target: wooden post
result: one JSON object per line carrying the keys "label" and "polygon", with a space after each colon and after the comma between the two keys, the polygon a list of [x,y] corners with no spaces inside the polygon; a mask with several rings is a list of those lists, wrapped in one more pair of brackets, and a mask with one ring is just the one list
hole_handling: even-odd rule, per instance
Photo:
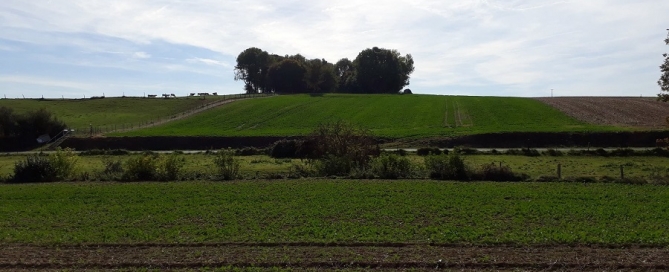
{"label": "wooden post", "polygon": [[558,179],[561,179],[561,164],[558,163],[557,168],[557,175]]}
{"label": "wooden post", "polygon": [[623,165],[620,165],[620,176],[621,180],[624,179],[624,169]]}

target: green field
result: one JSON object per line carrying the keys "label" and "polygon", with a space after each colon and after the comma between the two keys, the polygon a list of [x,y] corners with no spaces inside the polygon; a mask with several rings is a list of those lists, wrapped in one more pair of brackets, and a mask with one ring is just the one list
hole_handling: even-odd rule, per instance
{"label": "green field", "polygon": [[44,108],[53,113],[59,120],[63,121],[70,127],[82,131],[88,131],[90,124],[96,127],[109,126],[135,125],[145,122],[168,118],[176,114],[184,112],[205,104],[222,99],[224,96],[211,96],[204,100],[197,97],[164,99],[160,98],[121,98],[89,99],[68,99],[64,100],[56,99],[0,99],[0,107],[9,107],[19,114]]}
{"label": "green field", "polygon": [[363,242],[507,244],[624,244],[669,245],[669,201],[669,187],[607,184],[528,183],[461,183],[426,181],[301,180],[297,181],[261,181],[216,183],[202,182],[148,183],[102,183],[11,185],[0,186],[0,243],[19,243],[42,244],[121,243],[272,242]]}
{"label": "green field", "polygon": [[587,124],[576,120],[538,101],[529,98],[442,96],[432,95],[356,95],[329,94],[321,96],[295,95],[236,102],[187,118],[156,127],[111,135],[112,136],[277,136],[306,135],[323,122],[344,120],[369,129],[374,135],[397,138],[406,137],[444,136],[498,132],[540,132],[585,131],[603,131],[622,130],[627,128],[620,128]]}

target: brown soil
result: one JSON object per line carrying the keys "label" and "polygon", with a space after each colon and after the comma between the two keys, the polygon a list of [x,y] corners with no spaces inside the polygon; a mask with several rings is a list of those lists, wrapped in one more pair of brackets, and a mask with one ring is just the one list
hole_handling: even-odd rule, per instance
{"label": "brown soil", "polygon": [[669,248],[663,248],[634,246],[618,247],[576,246],[528,246],[524,247],[502,246],[435,245],[406,244],[376,245],[363,244],[339,245],[261,244],[174,244],[164,245],[154,244],[138,245],[122,245],[50,246],[22,245],[0,245],[0,270],[24,271],[33,270],[57,270],[61,269],[92,270],[143,269],[177,270],[219,267],[261,268],[328,269],[358,269],[362,268],[431,270],[435,268],[465,270],[551,270],[556,271],[655,270],[659,271],[669,269]]}
{"label": "brown soil", "polygon": [[666,128],[667,126],[665,119],[669,114],[669,103],[660,102],[653,98],[621,97],[557,97],[553,98],[536,98],[539,100],[553,107],[578,120],[592,124],[630,127],[649,128]]}

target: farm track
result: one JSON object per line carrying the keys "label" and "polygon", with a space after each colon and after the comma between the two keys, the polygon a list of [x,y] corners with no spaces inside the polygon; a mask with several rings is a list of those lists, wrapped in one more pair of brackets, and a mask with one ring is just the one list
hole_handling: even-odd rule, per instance
{"label": "farm track", "polygon": [[536,99],[549,105],[578,120],[584,122],[597,125],[606,125],[647,128],[666,128],[667,126],[665,119],[669,114],[669,103],[665,103],[657,101],[653,98],[623,97],[558,97],[552,98],[546,97]]}
{"label": "farm track", "polygon": [[[189,117],[207,110],[211,109],[227,104],[234,102],[239,101],[250,99],[257,99],[255,98],[238,98],[234,99],[222,100],[212,103],[206,105],[202,107],[179,113],[173,115],[169,118],[158,121],[152,122],[142,125],[137,126],[130,128],[118,129],[96,135],[99,136],[103,136],[104,134],[126,132],[158,126]],[[271,95],[266,97],[272,97]],[[261,98],[266,98],[265,96]]]}
{"label": "farm track", "polygon": [[660,271],[669,269],[669,249],[660,247],[629,246],[611,247],[585,246],[527,246],[523,247],[496,245],[492,246],[401,244],[311,244],[307,243],[265,244],[224,243],[220,244],[144,244],[67,246],[7,245],[0,246],[0,270],[8,271],[57,270],[62,269],[93,270],[142,269],[178,270],[219,267],[317,269],[359,269],[363,268],[432,270],[436,268],[466,270],[547,270],[562,271],[567,270],[580,271],[631,270]]}

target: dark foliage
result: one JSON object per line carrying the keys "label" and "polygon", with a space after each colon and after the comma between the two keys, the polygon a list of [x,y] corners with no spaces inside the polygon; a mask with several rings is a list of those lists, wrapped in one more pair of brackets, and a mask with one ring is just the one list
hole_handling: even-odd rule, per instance
{"label": "dark foliage", "polygon": [[275,93],[284,94],[307,93],[330,93],[334,92],[345,93],[412,93],[409,89],[402,92],[402,87],[409,85],[409,76],[414,71],[412,55],[403,56],[396,50],[392,50],[375,47],[363,50],[354,61],[344,58],[333,64],[323,59],[306,59],[303,55],[283,56],[268,53],[258,48],[252,47],[245,50],[238,55],[235,70],[235,80],[243,80],[245,93]]}
{"label": "dark foliage", "polygon": [[11,182],[16,183],[47,182],[56,181],[56,169],[47,156],[41,155],[30,155],[23,160],[16,163],[14,170],[14,175]]}

